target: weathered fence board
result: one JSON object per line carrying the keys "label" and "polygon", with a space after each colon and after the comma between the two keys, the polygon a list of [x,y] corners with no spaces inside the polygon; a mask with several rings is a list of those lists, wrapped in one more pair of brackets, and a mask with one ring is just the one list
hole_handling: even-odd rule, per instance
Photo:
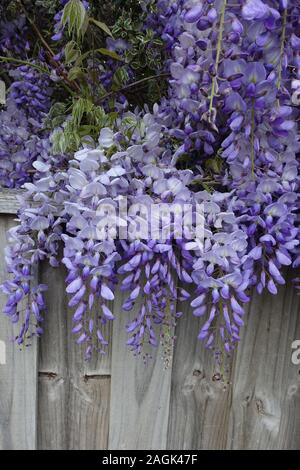
{"label": "weathered fence board", "polygon": [[[70,332],[72,325],[72,312],[68,305],[64,281],[66,274],[63,267],[54,269],[42,264],[39,268],[39,280],[50,286],[46,295],[48,308],[45,318],[45,333],[38,345],[35,341],[31,347],[21,352],[10,340],[14,333],[8,319],[0,315],[0,449],[187,449],[300,449],[300,368],[291,362],[291,343],[300,337],[300,302],[291,283],[292,271],[287,276],[287,285],[280,288],[279,294],[274,297],[268,294],[261,296],[255,295],[249,306],[241,342],[235,354],[218,366],[211,355],[196,338],[201,321],[193,316],[187,303],[178,307],[186,313],[178,322],[175,333],[177,337],[170,368],[164,369],[162,344],[153,354],[153,359],[145,367],[141,359],[135,359],[125,345],[126,337],[125,327],[130,317],[134,317],[137,311],[129,313],[122,311],[123,294],[119,293],[112,305],[116,320],[105,327],[104,335],[110,342],[107,354],[94,359],[89,363],[84,361],[83,353]],[[0,283],[5,277],[3,249],[6,243],[6,230],[15,223],[13,215],[19,206],[14,193],[1,191],[0,196]],[[5,299],[0,295],[0,309]]]}
{"label": "weathered fence board", "polygon": [[232,381],[233,394],[231,413],[231,422],[228,434],[227,447],[237,449],[300,449],[300,374],[299,368],[291,363],[291,345],[294,340],[300,338],[300,302],[295,290],[292,285],[292,276],[296,274],[291,272],[286,274],[287,286],[281,287],[277,296],[266,294],[262,296],[255,296],[251,303],[241,343],[238,348],[236,365]]}
{"label": "weathered fence board", "polygon": [[[107,355],[99,356],[90,363],[84,361],[82,348],[75,344],[75,337],[70,334],[72,319],[72,313],[68,307],[64,281],[66,274],[63,268],[52,269],[43,264],[41,278],[42,283],[47,281],[50,287],[45,298],[49,306],[45,324],[45,334],[40,346],[38,402],[39,406],[38,423],[38,449],[96,449],[107,448],[110,389],[110,347]],[[110,331],[107,327],[106,335],[109,339]]]}
{"label": "weathered fence board", "polygon": [[[36,416],[37,395],[36,391],[37,387],[37,342],[34,340],[32,346],[21,351],[19,349],[12,340],[13,336],[13,329],[9,320],[1,315],[0,318],[0,339],[2,351],[0,365],[0,449],[36,449]],[[6,244],[6,232],[14,223],[12,216],[0,216],[0,244],[1,248],[0,257],[0,282],[1,284],[6,276],[3,249]],[[0,304],[1,312],[4,305],[4,298],[1,294]]]}
{"label": "weathered fence board", "polygon": [[[171,393],[170,413],[167,449],[223,449],[226,445],[226,432],[228,425],[232,389],[226,382],[230,380],[231,368],[233,358],[227,360],[222,370],[217,366],[212,353],[204,349],[202,344],[197,339],[197,335],[200,329],[201,320],[192,315],[192,309],[184,307],[186,315],[179,320],[176,330],[176,338],[173,363]],[[222,371],[225,378],[225,383],[219,378]],[[183,311],[183,304],[177,309]]]}
{"label": "weathered fence board", "polygon": [[[141,358],[134,358],[131,352],[124,345],[127,339],[125,329],[129,316],[127,312],[123,312],[121,307],[123,299],[121,294],[114,300],[114,313],[117,318],[113,326],[112,374],[109,443],[109,449],[166,449],[171,377],[171,367],[165,370],[162,358],[162,349],[161,345],[153,352],[153,357],[145,368]],[[130,315],[133,319],[137,313],[138,304]]]}
{"label": "weathered fence board", "polygon": [[300,338],[300,303],[292,284],[292,272],[287,277],[287,285],[281,288],[277,296],[272,296],[267,293],[261,296],[255,295],[249,307],[241,342],[234,356],[224,364],[224,380],[219,380],[219,369],[215,364],[212,357],[195,338],[199,325],[198,320],[191,315],[180,320],[177,331],[177,339],[174,353],[168,441],[168,449],[300,449],[300,371],[291,361],[291,345],[295,338]]}
{"label": "weathered fence board", "polygon": [[19,208],[19,202],[17,196],[23,192],[21,191],[12,191],[1,189],[0,192],[0,214],[16,214],[16,213]]}

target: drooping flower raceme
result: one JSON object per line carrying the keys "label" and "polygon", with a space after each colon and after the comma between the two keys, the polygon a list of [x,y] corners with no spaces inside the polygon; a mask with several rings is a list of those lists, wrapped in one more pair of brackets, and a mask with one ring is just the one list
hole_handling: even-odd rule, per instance
{"label": "drooping flower raceme", "polygon": [[[122,38],[107,39],[101,53],[109,58],[99,67],[94,55],[86,65],[94,73],[84,82],[79,72],[73,89],[82,81],[84,93],[93,92],[87,102],[101,103],[101,124],[96,141],[93,121],[87,122],[92,106],[80,114],[82,120],[80,148],[68,155],[52,155],[51,143],[41,124],[49,109],[53,85],[25,66],[15,70],[6,109],[0,115],[3,126],[0,143],[1,186],[9,187],[23,184],[26,190],[17,228],[11,229],[6,261],[13,278],[2,286],[8,297],[5,314],[22,327],[16,341],[20,344],[42,331],[43,312],[46,307],[43,297],[44,285],[33,285],[33,268],[41,260],[48,260],[53,267],[62,262],[67,271],[66,290],[73,313],[73,332],[78,343],[84,345],[86,358],[90,358],[93,352],[104,353],[107,343],[102,327],[117,316],[112,306],[117,291],[124,291],[123,314],[133,309],[136,315],[127,323],[128,345],[136,354],[143,354],[146,344],[154,347],[162,340],[167,360],[174,340],[174,327],[186,310],[177,308],[183,302],[191,305],[193,314],[202,319],[198,337],[210,349],[230,352],[240,339],[240,331],[245,321],[245,307],[254,288],[259,294],[266,289],[273,295],[285,281],[284,266],[299,266],[299,175],[299,135],[297,124],[299,117],[300,63],[299,6],[297,1],[250,0],[234,1],[159,0],[154,7],[151,1],[142,2],[142,12],[148,12],[146,23],[140,26],[141,33],[150,28],[163,43],[165,58],[163,75],[168,77],[167,90],[153,107],[132,105],[130,92],[138,72],[126,63],[125,51],[132,46]],[[186,205],[191,206],[191,221],[195,221],[200,207],[204,236],[190,236],[188,229],[181,232],[175,212],[166,220],[161,215],[148,219],[144,216],[162,205],[180,210]],[[66,32],[58,12],[53,42],[60,47]],[[95,96],[95,75],[104,91],[103,97]],[[138,87],[150,78],[144,77],[136,82]],[[155,222],[161,231],[158,238],[153,227]],[[59,51],[54,60],[61,60],[63,54]],[[67,129],[69,118],[59,129]],[[125,204],[127,210],[120,214],[120,207]],[[34,101],[34,106],[28,110],[27,104]],[[126,77],[119,86],[120,75]]]}

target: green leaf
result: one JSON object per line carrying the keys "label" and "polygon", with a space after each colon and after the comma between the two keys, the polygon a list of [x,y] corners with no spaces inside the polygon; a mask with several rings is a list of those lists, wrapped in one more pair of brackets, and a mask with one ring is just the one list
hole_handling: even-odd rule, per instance
{"label": "green leaf", "polygon": [[62,23],[64,26],[68,23],[68,30],[69,34],[75,36],[79,39],[84,35],[84,27],[86,20],[86,15],[87,17],[86,11],[83,4],[80,0],[69,0],[65,6],[63,12],[62,19]]}
{"label": "green leaf", "polygon": [[121,88],[127,81],[129,77],[128,73],[125,67],[120,67],[115,73],[113,77],[113,84],[112,89],[115,90]]}
{"label": "green leaf", "polygon": [[70,69],[68,73],[68,79],[71,80],[75,80],[81,76],[83,76],[83,72],[81,68],[75,66]]}
{"label": "green leaf", "polygon": [[114,59],[119,61],[123,61],[124,59],[117,54],[116,52],[103,48],[98,48],[100,49],[96,49],[95,52],[98,52],[102,54],[110,57]]}
{"label": "green leaf", "polygon": [[121,57],[116,53],[107,49],[103,48],[97,48],[99,49],[91,50],[87,51],[79,56],[76,62],[76,65],[80,65],[85,59],[94,53],[98,52],[99,53],[110,57],[116,60],[120,61],[124,61],[124,58]]}
{"label": "green leaf", "polygon": [[80,136],[82,137],[83,136],[89,135],[92,131],[93,127],[90,125],[84,125],[80,126],[78,131]]}
{"label": "green leaf", "polygon": [[119,113],[117,112],[111,112],[108,114],[108,118],[112,121],[116,120],[119,116]]}
{"label": "green leaf", "polygon": [[64,153],[66,149],[66,142],[64,132],[60,130],[55,130],[52,134],[51,139],[53,151],[54,154]]}
{"label": "green leaf", "polygon": [[131,116],[129,116],[125,117],[122,121],[122,126],[132,127],[137,125],[137,120]]}
{"label": "green leaf", "polygon": [[46,118],[44,123],[46,128],[54,129],[55,128],[61,126],[65,120],[67,106],[65,103],[57,102],[52,105]]}
{"label": "green leaf", "polygon": [[71,63],[76,61],[79,57],[80,55],[80,51],[77,46],[76,42],[72,40],[67,43],[64,50],[65,56],[65,61],[67,65],[71,64]]}
{"label": "green leaf", "polygon": [[211,169],[214,173],[219,174],[221,173],[223,161],[218,157],[214,157],[216,158],[211,158],[207,160],[205,164],[206,168]]}
{"label": "green leaf", "polygon": [[93,23],[94,24],[108,35],[112,37],[113,37],[112,33],[109,28],[106,24],[97,20],[93,18],[89,18],[89,21]]}
{"label": "green leaf", "polygon": [[93,105],[92,101],[89,100],[84,98],[79,98],[78,100],[77,98],[73,105],[72,116],[75,125],[79,126],[83,117],[84,113],[90,113],[92,110],[94,105]]}
{"label": "green leaf", "polygon": [[6,86],[4,81],[0,80],[0,103],[1,105],[5,105],[6,103]]}
{"label": "green leaf", "polygon": [[88,28],[89,22],[89,17],[87,13],[86,12],[84,19],[84,21],[81,28],[81,35],[83,38]]}

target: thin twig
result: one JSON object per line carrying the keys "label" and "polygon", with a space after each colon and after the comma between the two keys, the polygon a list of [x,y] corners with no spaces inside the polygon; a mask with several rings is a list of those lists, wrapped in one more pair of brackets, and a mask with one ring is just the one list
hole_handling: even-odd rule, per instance
{"label": "thin twig", "polygon": [[26,18],[30,23],[32,27],[35,31],[40,40],[46,49],[52,57],[56,54],[54,52],[51,48],[46,41],[38,28],[34,22],[29,16],[26,9],[21,0],[19,0],[20,5],[23,11]]}
{"label": "thin twig", "polygon": [[255,151],[254,142],[255,122],[255,114],[254,99],[252,99],[251,116],[251,134],[250,138],[251,146],[250,150],[251,156],[251,175],[253,179],[255,176]]}
{"label": "thin twig", "polygon": [[49,74],[50,76],[49,70],[40,66],[36,64],[31,63],[31,62],[11,57],[0,56],[0,62],[13,62],[21,65],[25,65],[30,66],[38,70],[42,73]]}
{"label": "thin twig", "polygon": [[[34,68],[42,73],[46,74],[51,77],[51,72],[47,69],[31,62],[11,57],[0,56],[0,62],[12,62],[17,64],[24,65]],[[63,86],[68,92],[72,94],[74,93],[72,89],[65,83],[62,81],[57,82],[57,83]]]}
{"label": "thin twig", "polygon": [[219,31],[217,43],[216,56],[216,61],[215,70],[216,76],[214,77],[213,78],[212,82],[212,86],[209,105],[208,116],[210,117],[212,112],[213,106],[213,101],[215,94],[217,86],[217,76],[221,53],[222,42],[223,36],[224,27],[225,13],[227,2],[227,0],[223,0],[223,4],[222,6],[219,27]]}
{"label": "thin twig", "polygon": [[282,26],[282,32],[280,42],[280,54],[279,58],[278,71],[277,88],[280,89],[282,76],[282,65],[284,52],[285,40],[286,31],[287,17],[287,9],[286,7],[283,13]]}
{"label": "thin twig", "polygon": [[60,74],[69,85],[70,87],[71,88],[78,92],[80,92],[80,86],[74,81],[69,80],[67,75],[67,71],[66,70],[62,68],[62,64],[56,60],[54,59],[55,55],[54,51],[51,48],[43,36],[39,29],[35,23],[30,17],[24,5],[21,0],[18,0],[21,7],[27,20],[28,20],[38,37],[44,46],[48,54],[50,61],[54,66],[57,69],[62,69]]}
{"label": "thin twig", "polygon": [[159,79],[163,77],[168,77],[171,75],[168,73],[161,73],[163,74],[149,76],[132,83],[129,84],[116,90],[111,91],[100,97],[100,101],[102,101],[106,99],[115,94],[124,92],[125,91],[147,82],[151,80],[155,80]]}

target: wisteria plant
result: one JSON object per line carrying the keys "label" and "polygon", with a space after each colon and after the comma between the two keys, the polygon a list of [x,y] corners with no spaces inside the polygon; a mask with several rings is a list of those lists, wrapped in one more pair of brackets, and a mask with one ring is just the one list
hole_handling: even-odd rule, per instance
{"label": "wisteria plant", "polygon": [[[77,343],[84,345],[87,360],[94,353],[104,353],[107,340],[103,335],[103,325],[113,320],[116,314],[109,306],[118,290],[125,291],[122,316],[135,307],[136,316],[127,323],[128,345],[134,353],[145,357],[149,346],[156,347],[161,340],[167,350],[173,340],[173,330],[182,315],[192,314],[203,319],[198,336],[211,351],[230,353],[239,341],[246,305],[254,291],[277,294],[278,285],[285,284],[283,268],[299,266],[299,189],[300,17],[300,0],[118,0],[112,1],[58,0],[12,0],[1,3],[0,44],[1,79],[7,90],[0,114],[0,183],[3,188],[22,188],[18,225],[10,230],[6,257],[9,279],[1,286],[8,299],[3,313],[20,326],[16,341],[20,345],[30,344],[32,337],[41,335],[47,307],[44,298],[45,285],[32,283],[36,264],[46,260],[54,268],[62,264],[66,267],[66,290],[73,313],[73,330]],[[154,205],[202,207],[203,236],[190,237],[187,229],[180,234],[175,214],[168,222],[168,237],[145,236],[116,236],[125,225],[136,226],[142,220],[139,203],[148,209]],[[126,201],[127,213],[111,231],[103,222],[107,217],[103,206],[119,207]],[[178,311],[183,302],[192,308]],[[162,217],[157,226],[166,228]]]}

